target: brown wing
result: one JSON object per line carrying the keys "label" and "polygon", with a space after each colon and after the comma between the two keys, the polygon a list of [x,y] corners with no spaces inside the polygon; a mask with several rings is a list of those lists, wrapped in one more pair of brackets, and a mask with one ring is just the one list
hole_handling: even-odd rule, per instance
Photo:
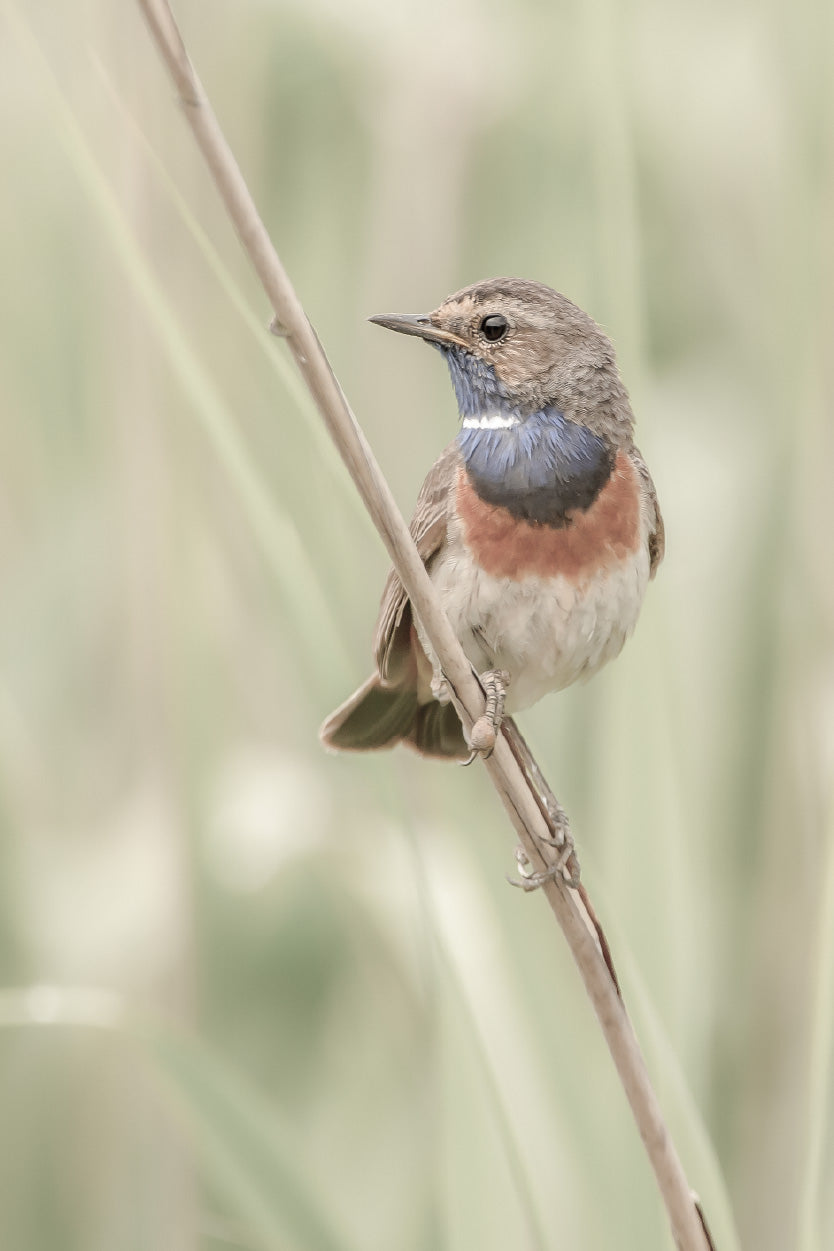
{"label": "brown wing", "polygon": [[[451,494],[460,455],[457,445],[454,441],[445,449],[428,474],[421,488],[409,528],[424,564],[428,565],[445,539]],[[411,666],[411,614],[409,600],[396,571],[391,569],[382,596],[374,643],[374,651],[380,676],[385,684],[395,685],[406,677]]]}
{"label": "brown wing", "polygon": [[663,558],[665,550],[665,529],[654,485],[647,466],[638,448],[632,446],[630,450],[631,459],[640,477],[643,497],[643,505],[647,512],[649,523],[649,534],[650,576],[654,577],[657,569]]}

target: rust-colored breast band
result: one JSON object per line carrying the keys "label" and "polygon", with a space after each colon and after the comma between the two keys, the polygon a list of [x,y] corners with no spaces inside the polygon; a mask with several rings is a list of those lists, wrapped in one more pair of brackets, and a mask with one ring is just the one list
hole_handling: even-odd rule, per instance
{"label": "rust-colored breast band", "polygon": [[589,508],[568,513],[569,525],[558,528],[514,518],[507,509],[487,503],[479,497],[462,465],[457,472],[456,504],[466,541],[476,561],[492,576],[519,580],[526,576],[564,576],[579,579],[592,575],[633,555],[640,543],[640,499],[638,479],[630,458],[619,450],[610,478]]}

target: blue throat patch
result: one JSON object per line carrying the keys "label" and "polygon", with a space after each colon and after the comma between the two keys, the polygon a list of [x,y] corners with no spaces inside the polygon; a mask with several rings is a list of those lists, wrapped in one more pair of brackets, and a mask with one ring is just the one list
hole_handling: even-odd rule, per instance
{"label": "blue throat patch", "polygon": [[527,416],[519,412],[491,367],[459,349],[445,347],[443,351],[448,361],[462,419],[475,419],[489,415],[517,420],[517,424],[497,428],[463,427],[457,439],[470,480],[478,495],[490,504],[502,506],[519,519],[555,527],[570,525],[569,512],[588,509],[610,477],[615,454],[606,442],[583,425],[572,422],[551,406]]}

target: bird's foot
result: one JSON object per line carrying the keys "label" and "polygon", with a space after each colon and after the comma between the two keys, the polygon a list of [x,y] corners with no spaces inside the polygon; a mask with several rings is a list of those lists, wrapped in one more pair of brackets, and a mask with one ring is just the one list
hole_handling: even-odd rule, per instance
{"label": "bird's foot", "polygon": [[[544,849],[554,849],[559,853],[558,861],[563,861],[563,852],[567,855],[562,866],[562,874],[566,883],[576,889],[580,883],[580,867],[567,815],[548,784],[516,724],[512,718],[506,718],[505,734],[516,759],[522,769],[548,828],[548,834],[537,837],[538,845]],[[526,888],[531,889],[541,883],[534,883]]]}
{"label": "bird's foot", "polygon": [[[580,879],[580,867],[576,854],[574,841],[567,815],[548,787],[540,796],[546,813],[548,828],[548,835],[537,836],[536,841],[542,848],[554,848],[558,854],[552,872],[550,868],[544,872],[544,881],[561,874],[568,885],[578,887]],[[532,885],[521,883],[528,890],[534,889],[542,883],[526,875],[519,861],[520,871],[526,882],[534,881]]]}
{"label": "bird's foot", "polygon": [[484,713],[473,725],[469,740],[471,754],[464,764],[469,765],[478,755],[485,759],[492,754],[503,717],[506,695],[511,676],[504,670],[489,670],[478,677],[485,695],[486,700]]}
{"label": "bird's foot", "polygon": [[568,845],[573,851],[574,843],[567,814],[548,787],[544,793],[540,793],[540,797],[545,810],[549,832],[547,836],[540,836],[537,841],[542,845],[561,849]]}
{"label": "bird's foot", "polygon": [[[538,889],[549,881],[561,879],[573,887],[578,884],[578,865],[576,865],[573,840],[568,830],[563,844],[556,859],[548,864],[545,870],[535,871],[522,846],[517,847],[515,854],[520,876],[518,878],[508,877],[509,883],[527,892]],[[549,846],[553,844],[552,840],[541,840]]]}

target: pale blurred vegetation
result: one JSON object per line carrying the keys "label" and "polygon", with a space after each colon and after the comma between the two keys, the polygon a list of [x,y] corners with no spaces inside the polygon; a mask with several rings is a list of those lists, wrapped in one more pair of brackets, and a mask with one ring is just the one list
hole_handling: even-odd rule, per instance
{"label": "pale blurred vegetation", "polygon": [[[509,831],[481,771],[425,764],[401,752],[373,758],[328,758],[317,747],[317,723],[368,672],[370,636],[387,559],[266,324],[270,314],[226,221],[133,3],[11,0],[0,26],[0,274],[0,584],[0,893],[0,1246],[11,1251],[106,1251],[231,1246],[319,1251],[669,1248],[665,1220],[613,1069],[547,908],[504,884],[513,863]],[[586,878],[615,940],[627,993],[672,1125],[723,1250],[819,1251],[834,1244],[832,1109],[834,670],[831,536],[834,291],[833,12],[829,3],[570,3],[368,0],[255,3],[182,0],[177,9],[196,64],[298,290],[406,512],[431,461],[456,428],[451,388],[435,355],[366,324],[370,312],[427,310],[458,285],[502,272],[546,280],[586,306],[615,339],[667,520],[668,554],[634,639],[610,671],[521,718],[574,823]]]}

